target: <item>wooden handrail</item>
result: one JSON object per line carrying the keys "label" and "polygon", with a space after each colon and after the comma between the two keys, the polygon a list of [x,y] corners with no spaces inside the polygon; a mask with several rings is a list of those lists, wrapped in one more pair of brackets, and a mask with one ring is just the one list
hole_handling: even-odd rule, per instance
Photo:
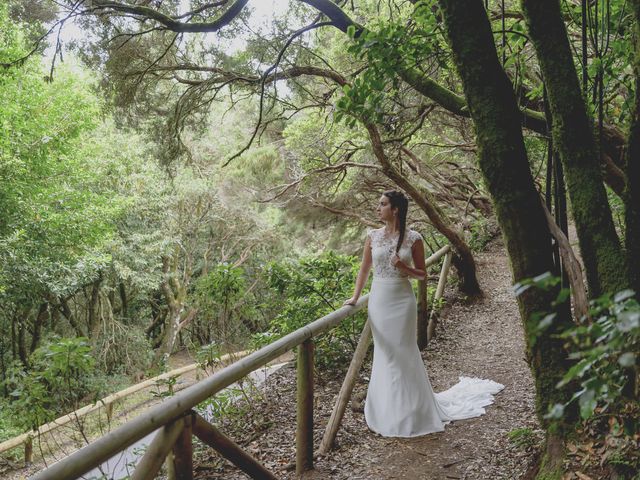
{"label": "wooden handrail", "polygon": [[[64,415],[50,422],[39,427],[37,430],[28,432],[0,443],[0,453],[10,450],[23,444],[29,443],[33,437],[34,438],[58,428],[100,409],[106,408],[108,412],[113,403],[123,399],[139,391],[156,385],[158,381],[164,380],[173,377],[179,376],[197,369],[201,364],[194,363],[189,365],[167,372],[124,389],[99,400],[93,404],[85,406],[73,412]],[[221,356],[219,361],[224,362],[235,357],[241,357],[247,355],[249,351],[242,351]],[[27,463],[31,459],[26,459]]]}
{"label": "wooden handrail", "polygon": [[[299,403],[306,407],[299,411],[299,423],[302,418],[302,428],[299,432],[297,467],[298,473],[311,466],[312,456],[307,450],[313,446],[308,440],[312,427],[307,425],[311,421],[308,409],[313,406],[311,385],[311,401],[303,394],[302,387],[312,382],[313,361],[311,355],[313,347],[312,338],[329,330],[365,307],[368,302],[368,294],[359,299],[355,306],[344,306],[264,347],[167,399],[88,445],[31,477],[32,480],[73,480],[84,474],[157,429],[164,427],[166,432],[169,424],[174,425],[194,407],[250,373],[296,347],[302,345],[300,352],[300,370],[308,372],[299,378]],[[450,247],[447,245],[436,252],[425,261],[426,266],[434,265],[441,256],[448,254],[446,264],[450,261]],[[183,448],[165,445],[159,453],[164,454],[164,448]],[[448,265],[442,269],[445,277]]]}
{"label": "wooden handrail", "polygon": [[355,306],[345,306],[297,330],[251,354],[196,384],[167,399],[88,445],[33,476],[32,480],[69,480],[77,478],[155,430],[162,427],[208,398],[305,341],[330,329],[346,318],[363,309],[368,300],[368,295],[361,297]]}

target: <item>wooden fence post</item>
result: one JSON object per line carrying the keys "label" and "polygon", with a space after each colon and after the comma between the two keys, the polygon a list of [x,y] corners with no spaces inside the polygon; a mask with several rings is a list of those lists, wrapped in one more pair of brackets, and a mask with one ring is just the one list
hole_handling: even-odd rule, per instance
{"label": "wooden fence post", "polygon": [[176,480],[193,480],[193,456],[192,433],[192,427],[194,420],[194,416],[192,415],[185,418],[185,425],[176,442],[173,448],[173,455],[175,476]]}
{"label": "wooden fence post", "polygon": [[24,449],[25,467],[29,466],[32,464],[33,458],[33,440],[31,436],[28,436],[25,441],[24,445]]}
{"label": "wooden fence post", "polygon": [[[176,473],[174,457],[173,451],[170,451],[167,455],[165,460],[165,464],[167,472],[167,480],[176,480]],[[154,478],[156,477],[152,477],[150,478]]]}
{"label": "wooden fence post", "polygon": [[443,296],[448,274],[452,259],[452,252],[448,251],[444,258],[437,287],[435,294],[427,332],[428,340],[429,342],[434,336],[437,323],[437,316],[434,312],[439,300]]}
{"label": "wooden fence post", "polygon": [[371,336],[371,329],[368,319],[363,328],[357,347],[346,375],[327,426],[319,449],[319,453],[324,455],[333,448],[334,441],[357,378],[370,344]]}
{"label": "wooden fence post", "polygon": [[[155,436],[147,448],[145,453],[142,458],[138,463],[135,470],[131,476],[131,480],[149,480],[155,478],[162,465],[185,426],[185,418],[179,418],[164,426]],[[171,469],[170,467],[168,477],[171,478]],[[172,462],[166,462],[171,464]]]}
{"label": "wooden fence post", "polygon": [[313,395],[314,381],[313,377],[314,361],[314,343],[312,339],[306,339],[298,348],[297,373],[297,424],[296,441],[297,445],[296,456],[296,473],[299,477],[304,472],[313,468]]}

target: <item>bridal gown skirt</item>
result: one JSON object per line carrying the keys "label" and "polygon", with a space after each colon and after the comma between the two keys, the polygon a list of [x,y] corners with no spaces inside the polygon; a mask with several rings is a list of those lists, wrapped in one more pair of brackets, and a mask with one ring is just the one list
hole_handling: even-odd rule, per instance
{"label": "bridal gown skirt", "polygon": [[451,421],[475,417],[485,413],[484,407],[493,403],[493,395],[503,389],[503,385],[492,381],[475,378],[461,377],[459,383],[448,390],[437,394],[433,391],[417,345],[416,330],[417,313],[416,302],[409,279],[399,278],[374,278],[368,302],[369,318],[374,340],[374,349],[372,369],[365,405],[365,418],[370,429],[384,436],[399,437],[412,437],[444,430],[445,424]]}

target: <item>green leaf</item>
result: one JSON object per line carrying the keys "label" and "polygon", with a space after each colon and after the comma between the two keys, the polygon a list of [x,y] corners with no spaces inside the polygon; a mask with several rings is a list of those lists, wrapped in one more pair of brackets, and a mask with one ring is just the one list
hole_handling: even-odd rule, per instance
{"label": "green leaf", "polygon": [[592,390],[586,390],[579,398],[580,414],[581,418],[586,419],[591,417],[597,405],[597,402],[595,398],[595,392]]}
{"label": "green leaf", "polygon": [[622,332],[626,333],[631,331],[640,327],[640,311],[625,311],[618,314],[618,321],[616,325],[617,329]]}
{"label": "green leaf", "polygon": [[549,412],[543,417],[546,419],[559,419],[563,417],[565,408],[563,404],[556,403],[551,408]]}
{"label": "green leaf", "polygon": [[591,359],[587,358],[582,360],[575,365],[570,368],[564,376],[562,380],[557,384],[557,387],[560,388],[564,386],[574,379],[574,378],[581,377],[590,369],[593,363]]}
{"label": "green leaf", "polygon": [[557,315],[556,313],[552,313],[545,315],[541,321],[538,324],[537,328],[539,332],[546,330],[553,322]]}
{"label": "green leaf", "polygon": [[616,303],[621,303],[630,298],[634,297],[635,293],[632,289],[627,289],[622,291],[615,294],[613,300]]}
{"label": "green leaf", "polygon": [[621,355],[618,359],[618,363],[624,368],[632,367],[635,363],[636,361],[636,357],[634,353],[630,352],[626,352]]}

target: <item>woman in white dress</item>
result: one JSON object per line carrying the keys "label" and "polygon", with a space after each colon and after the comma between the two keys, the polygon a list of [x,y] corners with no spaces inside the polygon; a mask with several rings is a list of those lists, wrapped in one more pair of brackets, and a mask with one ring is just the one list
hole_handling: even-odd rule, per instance
{"label": "woman in white dress", "polygon": [[423,279],[426,275],[423,240],[419,233],[406,229],[408,199],[399,191],[387,191],[382,194],[376,210],[385,227],[369,231],[365,243],[362,262],[356,281],[354,295],[344,303],[352,306],[357,302],[372,267],[374,272],[368,304],[369,319],[374,341],[374,351],[371,375],[365,406],[365,418],[370,429],[384,436],[395,437],[414,437],[444,430],[444,425],[451,421],[475,417],[485,413],[484,407],[493,402],[493,395],[505,387],[495,382],[476,378],[460,377],[460,382],[445,392],[434,394],[417,345],[416,330],[417,306],[409,278]]}

